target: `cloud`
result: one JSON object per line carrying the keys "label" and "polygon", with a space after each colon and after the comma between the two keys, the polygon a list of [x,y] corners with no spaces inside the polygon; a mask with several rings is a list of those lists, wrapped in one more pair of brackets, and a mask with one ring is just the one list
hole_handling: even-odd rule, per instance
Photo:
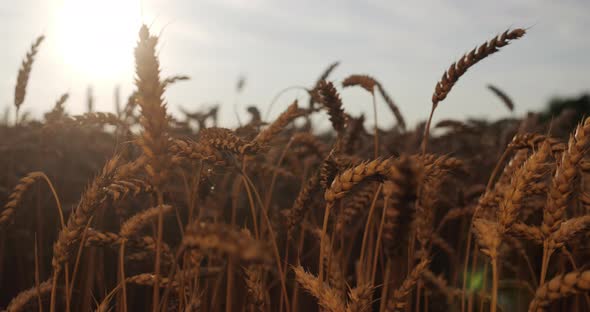
{"label": "cloud", "polygon": [[[424,1],[416,2],[379,0],[359,1],[311,1],[229,0],[177,1],[147,0],[143,2],[143,20],[157,30],[163,29],[161,56],[164,74],[186,74],[192,76],[192,80],[171,88],[167,97],[173,110],[178,103],[187,106],[218,100],[226,104],[233,104],[235,79],[243,72],[248,75],[248,86],[239,101],[247,105],[254,103],[264,107],[278,91],[288,86],[311,84],[326,65],[338,59],[343,62],[332,78],[342,78],[351,73],[367,73],[379,78],[390,91],[411,123],[426,117],[434,85],[447,67],[464,53],[510,27],[530,27],[527,36],[477,65],[462,78],[437,114],[459,118],[471,115],[504,116],[507,112],[487,104],[493,100],[485,89],[486,83],[496,83],[515,98],[518,113],[538,109],[555,93],[574,94],[587,90],[590,80],[587,74],[590,62],[586,56],[590,43],[586,36],[590,21],[586,17],[590,4],[586,1],[515,1],[501,0],[493,2],[449,1]],[[12,81],[19,63],[31,40],[48,22],[45,13],[33,8],[35,1],[27,0],[0,6],[0,16],[4,24],[0,31],[6,43],[0,54],[4,63],[0,68],[0,93],[7,99],[12,97]],[[57,56],[49,50],[52,44],[49,40],[33,73],[34,85],[26,104],[34,110],[46,110],[62,90],[79,90],[79,98],[72,96],[71,103],[82,110],[84,89],[93,81],[80,81],[59,73],[67,71],[54,60]],[[354,112],[372,114],[365,95],[353,92],[344,92],[345,107]],[[124,92],[133,88],[130,76],[128,81],[104,83],[94,88],[98,99],[108,109],[114,83],[124,83]],[[223,119],[233,122],[233,114],[230,105],[222,108]],[[277,107],[288,104],[297,93],[289,93]],[[390,122],[392,117],[381,113],[382,122]]]}

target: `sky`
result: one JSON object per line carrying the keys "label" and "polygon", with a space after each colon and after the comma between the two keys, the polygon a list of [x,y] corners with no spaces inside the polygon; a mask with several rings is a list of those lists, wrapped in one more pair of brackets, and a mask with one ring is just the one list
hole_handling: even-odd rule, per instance
{"label": "sky", "polygon": [[[215,103],[221,103],[220,125],[231,127],[237,125],[232,104],[237,103],[241,120],[247,120],[246,106],[257,105],[264,114],[275,94],[290,86],[310,87],[325,68],[334,61],[342,62],[331,77],[340,90],[345,110],[354,115],[365,113],[369,122],[373,117],[370,94],[358,89],[341,89],[341,80],[351,74],[368,74],[378,79],[391,95],[410,125],[427,117],[435,84],[448,66],[470,50],[509,28],[527,28],[527,35],[479,63],[465,74],[437,110],[435,119],[476,117],[497,118],[522,115],[528,111],[541,110],[553,96],[576,96],[590,90],[590,42],[588,34],[590,27],[590,1],[505,0],[489,1],[416,1],[208,0],[21,0],[0,2],[0,12],[2,47],[0,51],[0,108],[12,106],[18,67],[33,40],[42,33],[46,36],[33,66],[23,110],[37,117],[50,110],[61,94],[67,92],[71,95],[65,109],[72,114],[84,113],[87,88],[92,85],[96,111],[114,111],[114,86],[120,86],[122,101],[133,91],[134,72],[133,49],[140,24],[145,22],[160,38],[159,54],[163,77],[180,74],[190,76],[192,80],[169,87],[166,97],[171,113],[178,114],[180,106],[190,111],[205,108]],[[296,99],[306,103],[306,93],[298,88],[282,94],[269,116],[277,115]],[[496,85],[512,97],[516,105],[515,113],[510,113],[487,88],[487,84]],[[394,120],[386,105],[378,99],[378,120],[380,125],[391,125]],[[243,93],[235,94],[236,82],[240,76],[247,77]]]}

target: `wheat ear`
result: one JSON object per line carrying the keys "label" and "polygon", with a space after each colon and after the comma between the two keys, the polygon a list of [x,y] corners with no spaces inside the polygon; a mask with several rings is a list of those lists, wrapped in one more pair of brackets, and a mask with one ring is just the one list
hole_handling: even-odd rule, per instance
{"label": "wheat ear", "polygon": [[341,297],[337,293],[337,292],[327,285],[322,283],[317,277],[305,271],[301,266],[298,266],[293,268],[297,282],[306,290],[316,298],[320,306],[328,311],[335,312],[344,310],[345,305]]}
{"label": "wheat ear", "polygon": [[514,111],[514,104],[512,100],[507,94],[497,87],[491,84],[486,87],[499,98],[500,98],[505,105],[510,111]]}
{"label": "wheat ear", "polygon": [[408,301],[408,297],[412,290],[416,285],[421,278],[424,272],[428,269],[429,261],[428,259],[424,259],[415,266],[400,286],[394,291],[392,299],[387,303],[386,310],[388,312],[401,311],[405,309]]}
{"label": "wheat ear", "polygon": [[[51,279],[43,282],[38,285],[31,288],[23,291],[18,294],[11,300],[6,308],[6,312],[14,312],[25,311],[27,304],[33,300],[36,296],[46,294],[51,292],[52,287],[52,283]],[[42,307],[38,307],[39,309]]]}
{"label": "wheat ear", "polygon": [[572,272],[562,275],[557,276],[540,287],[537,290],[534,297],[529,306],[529,312],[542,312],[549,306],[551,302],[568,296],[588,291],[590,290],[590,271],[585,271],[581,272]]}
{"label": "wheat ear", "polygon": [[17,114],[17,122],[18,120],[18,112],[21,106],[24,101],[26,94],[26,90],[30,74],[35,57],[38,52],[38,48],[43,41],[45,37],[41,35],[34,41],[22,62],[21,66],[18,73],[14,96],[14,104],[16,108]]}
{"label": "wheat ear", "polygon": [[496,52],[502,47],[508,45],[511,40],[515,40],[523,36],[526,32],[524,29],[518,28],[513,30],[507,30],[500,35],[474,49],[460,58],[458,62],[453,63],[443,75],[440,81],[437,82],[432,97],[432,106],[429,118],[425,127],[422,143],[422,153],[425,153],[429,132],[430,126],[434,112],[439,103],[444,100],[460,77],[471,67],[483,59]]}

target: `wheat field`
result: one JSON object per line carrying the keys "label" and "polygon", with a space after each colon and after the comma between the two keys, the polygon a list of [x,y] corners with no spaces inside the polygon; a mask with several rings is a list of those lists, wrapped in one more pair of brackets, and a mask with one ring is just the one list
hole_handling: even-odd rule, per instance
{"label": "wheat field", "polygon": [[[60,97],[40,121],[19,113],[26,104],[27,85],[37,53],[42,53],[43,35],[34,40],[20,67],[14,93],[15,123],[5,120],[0,126],[0,167],[0,306],[9,311],[383,311],[590,311],[590,242],[590,194],[585,186],[589,176],[590,120],[566,111],[546,122],[534,114],[495,121],[448,119],[432,124],[434,114],[446,97],[475,64],[502,49],[517,49],[527,30],[517,28],[507,30],[458,58],[434,85],[429,117],[410,129],[392,96],[376,78],[362,74],[350,75],[340,82],[329,78],[338,63],[331,64],[307,90],[308,102],[294,102],[274,120],[265,120],[257,107],[249,107],[250,120],[233,130],[217,125],[218,106],[205,111],[185,111],[183,118],[170,115],[165,91],[189,76],[161,77],[157,37],[145,25],[139,30],[135,52],[135,90],[124,104],[117,102],[115,113],[93,112],[90,96],[86,115],[67,114],[68,93]],[[362,88],[375,108],[377,97],[390,108],[394,126],[375,125],[366,129],[364,115],[352,116],[345,111],[338,91],[342,88]],[[311,116],[328,114],[332,130],[319,131]],[[506,93],[494,86],[488,87],[510,111],[515,104]],[[501,62],[501,53],[485,62]]]}

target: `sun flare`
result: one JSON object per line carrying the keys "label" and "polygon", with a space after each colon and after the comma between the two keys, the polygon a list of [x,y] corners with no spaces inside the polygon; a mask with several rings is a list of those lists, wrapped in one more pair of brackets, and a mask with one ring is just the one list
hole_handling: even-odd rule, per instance
{"label": "sun flare", "polygon": [[64,62],[78,75],[82,75],[90,79],[104,79],[109,80],[116,79],[130,70],[133,65],[133,49],[140,23],[140,0],[103,0],[99,1],[91,0],[64,0],[63,4],[58,13],[56,38],[58,42],[59,52]]}

